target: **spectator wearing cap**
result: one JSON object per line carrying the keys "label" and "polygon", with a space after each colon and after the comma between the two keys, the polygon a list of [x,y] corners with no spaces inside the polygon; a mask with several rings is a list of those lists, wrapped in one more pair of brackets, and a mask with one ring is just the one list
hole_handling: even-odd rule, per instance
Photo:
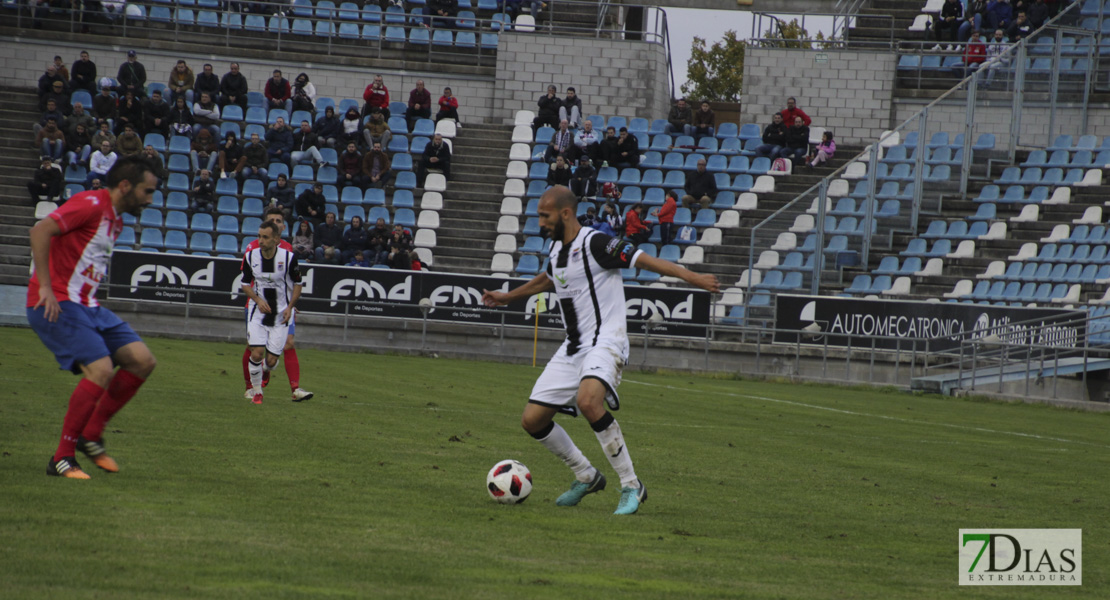
{"label": "spectator wearing cap", "polygon": [[577,198],[593,197],[597,195],[597,173],[592,164],[589,156],[584,155],[580,157],[579,165],[572,174],[568,186]]}
{"label": "spectator wearing cap", "polygon": [[568,121],[571,129],[577,129],[582,119],[583,107],[581,99],[576,95],[576,91],[574,87],[567,87],[566,96],[563,100],[559,110],[559,119]]}
{"label": "spectator wearing cap", "polygon": [[544,126],[549,126],[553,128],[558,127],[560,120],[560,114],[559,110],[562,106],[562,100],[557,95],[557,88],[553,85],[549,85],[545,94],[539,98],[537,102],[538,108],[537,115],[533,121],[533,131]]}
{"label": "spectator wearing cap", "polygon": [[664,133],[671,135],[685,135],[686,127],[690,125],[692,118],[692,112],[685,99],[680,97],[672,108],[667,118],[667,124],[664,129]]}
{"label": "spectator wearing cap", "polygon": [[457,98],[453,94],[451,87],[445,87],[442,95],[438,102],[440,109],[437,113],[435,119],[437,123],[444,118],[450,118],[455,120],[457,124],[461,125],[458,110],[459,103]]}
{"label": "spectator wearing cap", "polygon": [[594,228],[599,223],[599,219],[596,213],[596,208],[591,204],[586,207],[586,213],[578,217],[578,223],[584,227]]}
{"label": "spectator wearing cap", "polygon": [[692,136],[699,140],[702,137],[713,137],[715,132],[715,114],[710,107],[708,101],[703,101],[699,109],[693,113],[692,124],[685,129],[687,135]]}
{"label": "spectator wearing cap", "polygon": [[409,130],[411,131],[415,123],[418,119],[429,119],[431,116],[431,97],[430,93],[426,88],[423,80],[417,80],[415,88],[410,91],[406,116]]}
{"label": "spectator wearing cap", "polygon": [[812,121],[810,117],[806,113],[796,106],[796,99],[790,96],[787,100],[787,107],[781,113],[783,122],[788,126],[794,124],[796,118],[801,117],[803,120],[805,126],[810,126]]}
{"label": "spectator wearing cap", "polygon": [[290,82],[283,77],[281,70],[275,69],[272,74],[272,78],[268,79],[264,88],[264,94],[267,100],[267,110],[280,109],[290,112],[292,107],[291,92]]}
{"label": "spectator wearing cap", "polygon": [[120,83],[117,92],[121,94],[127,91],[131,91],[135,96],[140,98],[145,97],[146,93],[145,88],[147,80],[147,75],[144,65],[138,61],[136,51],[130,50],[127,54],[127,60],[119,67],[116,80]]}
{"label": "spectator wearing cap", "polygon": [[684,186],[685,194],[682,199],[683,206],[688,208],[692,211],[706,207],[711,204],[718,191],[714,174],[707,172],[706,167],[707,163],[705,159],[698,159],[695,172],[687,174]]}
{"label": "spectator wearing cap", "polygon": [[46,201],[53,201],[58,200],[62,190],[63,176],[60,168],[56,168],[49,156],[43,156],[39,168],[35,170],[32,180],[27,185],[33,203],[37,202],[44,197]]}
{"label": "spectator wearing cap", "polygon": [[71,65],[70,72],[70,87],[74,90],[82,89],[87,91],[91,94],[95,94],[97,85],[97,69],[95,64],[90,60],[88,51],[81,51],[78,60]]}

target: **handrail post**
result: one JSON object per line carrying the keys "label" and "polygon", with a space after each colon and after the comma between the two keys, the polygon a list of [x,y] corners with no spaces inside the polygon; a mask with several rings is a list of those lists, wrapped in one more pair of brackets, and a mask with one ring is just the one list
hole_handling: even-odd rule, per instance
{"label": "handrail post", "polygon": [[[872,145],[870,151],[867,193],[865,210],[864,231],[860,261],[865,268],[869,263],[869,257],[871,238],[871,223],[873,222],[874,206],[876,199],[877,174],[881,145],[885,138],[880,136]],[[823,253],[823,245],[816,250]],[[919,139],[919,144],[923,143]]]}
{"label": "handrail post", "polygon": [[917,157],[915,167],[915,187],[912,202],[912,207],[910,227],[912,233],[917,233],[919,218],[924,193],[923,186],[923,173],[925,162],[925,148],[924,141],[927,135],[927,126],[929,107],[924,107],[921,112],[919,118]]}
{"label": "handrail post", "polygon": [[1014,53],[1015,69],[1013,91],[1013,104],[1010,128],[1010,136],[1008,148],[1008,163],[1015,163],[1017,145],[1020,137],[1024,91],[1024,87],[1027,47],[1025,39],[1019,42],[1019,47]]}
{"label": "handrail post", "polygon": [[819,291],[820,281],[824,268],[824,254],[823,250],[824,244],[824,227],[826,211],[828,199],[827,195],[828,179],[827,177],[821,180],[818,195],[818,217],[817,238],[815,246],[817,250],[814,259],[810,291],[811,295],[817,295]]}
{"label": "handrail post", "polygon": [[1055,31],[1055,43],[1053,48],[1052,67],[1050,77],[1049,104],[1049,117],[1048,136],[1045,145],[1051,144],[1055,136],[1057,100],[1059,85],[1061,49],[1060,47],[1062,35],[1062,30],[1058,28]]}
{"label": "handrail post", "polygon": [[964,139],[963,149],[964,153],[961,165],[960,188],[960,198],[966,201],[971,158],[972,139],[974,128],[976,106],[975,106],[979,75],[979,71],[975,70],[972,75],[967,81],[967,103],[965,116]]}

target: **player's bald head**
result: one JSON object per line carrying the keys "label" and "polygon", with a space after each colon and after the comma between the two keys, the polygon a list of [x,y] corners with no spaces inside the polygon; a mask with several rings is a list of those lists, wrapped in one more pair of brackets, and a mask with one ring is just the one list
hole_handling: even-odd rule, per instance
{"label": "player's bald head", "polygon": [[555,211],[560,211],[565,208],[575,209],[577,203],[577,199],[573,192],[568,188],[564,186],[554,186],[545,192],[541,198],[541,203],[545,200],[550,201]]}

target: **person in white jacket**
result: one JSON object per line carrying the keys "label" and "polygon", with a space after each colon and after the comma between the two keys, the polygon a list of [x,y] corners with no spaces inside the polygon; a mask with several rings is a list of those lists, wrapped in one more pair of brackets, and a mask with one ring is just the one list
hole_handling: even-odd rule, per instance
{"label": "person in white jacket", "polygon": [[989,88],[991,84],[996,71],[1000,68],[1005,69],[1009,67],[1012,58],[1011,54],[1007,52],[1012,45],[1006,40],[1002,29],[996,29],[992,38],[988,41],[986,51],[986,60],[980,68],[986,70],[985,78],[982,79],[982,86]]}
{"label": "person in white jacket", "polygon": [[93,179],[106,180],[108,172],[118,159],[118,155],[111,150],[111,144],[107,141],[103,141],[99,149],[92,153],[89,160],[89,172],[86,185],[90,185]]}

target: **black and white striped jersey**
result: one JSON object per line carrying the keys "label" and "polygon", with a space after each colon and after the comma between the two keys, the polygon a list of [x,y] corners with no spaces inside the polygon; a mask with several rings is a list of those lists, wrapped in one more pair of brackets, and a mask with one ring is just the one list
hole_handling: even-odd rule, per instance
{"label": "black and white striped jersey", "polygon": [[[288,250],[277,248],[273,258],[264,258],[261,248],[254,248],[245,254],[242,262],[243,284],[253,286],[256,293],[269,303],[272,312],[262,316],[262,324],[268,326],[274,325],[277,317],[289,304],[294,286],[300,283],[301,277],[296,256]],[[257,311],[257,306],[252,299],[248,306],[248,316],[253,319]]]}
{"label": "black and white striped jersey", "polygon": [[590,228],[583,228],[568,245],[557,239],[551,246],[547,275],[555,285],[567,336],[566,355],[573,356],[582,348],[593,348],[601,340],[616,339],[627,340],[626,310],[623,282],[619,269],[633,267],[641,253],[632,243],[608,236]]}

